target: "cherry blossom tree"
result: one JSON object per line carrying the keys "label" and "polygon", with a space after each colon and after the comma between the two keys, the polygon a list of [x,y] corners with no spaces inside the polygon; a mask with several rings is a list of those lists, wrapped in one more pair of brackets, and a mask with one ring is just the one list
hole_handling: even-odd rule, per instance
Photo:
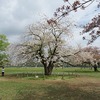
{"label": "cherry blossom tree", "polygon": [[43,22],[41,23],[33,24],[28,26],[26,33],[24,34],[24,38],[22,38],[22,42],[18,44],[14,45],[11,46],[9,50],[9,51],[11,55],[10,59],[14,61],[12,62],[15,63],[17,65],[31,61],[35,62],[33,61],[40,62],[44,67],[44,74],[47,75],[51,75],[53,69],[56,63],[61,61],[63,55],[62,53],[66,47],[68,41],[72,36],[69,30],[71,28],[67,27],[67,29],[65,23],[58,23],[57,25],[53,24],[49,25],[45,22]]}
{"label": "cherry blossom tree", "polygon": [[[88,47],[87,47],[82,50],[85,52],[86,52],[90,53],[93,57],[93,64],[95,64],[96,63],[97,66],[99,66],[100,62],[100,48],[96,47],[90,47],[92,46]],[[94,71],[96,71],[97,71],[97,67],[96,70],[95,69],[94,67]],[[95,63],[94,63],[94,62],[95,62]]]}
{"label": "cherry blossom tree", "polygon": [[[70,65],[71,66],[75,66],[73,67],[78,66],[80,66],[85,68],[85,66],[86,68],[88,64],[88,67],[93,68],[94,68],[94,71],[97,71],[98,70],[97,67],[95,68],[95,63],[98,67],[98,65],[100,62],[100,49],[96,47],[88,47],[84,48],[80,47],[79,49],[78,46],[75,50],[75,48],[70,48],[68,49],[67,47],[66,51],[63,52],[63,58],[65,59],[62,61]],[[66,54],[70,54],[68,55],[70,56],[67,55],[67,58],[66,55]]]}
{"label": "cherry blossom tree", "polygon": [[[77,12],[78,10],[79,9],[86,10],[86,8],[96,2],[97,2],[97,8],[100,9],[100,1],[98,0],[72,0],[75,2],[71,2],[71,0],[63,0],[65,3],[66,4],[61,7],[57,8],[55,12],[54,13],[54,18],[53,18],[49,20],[47,20],[48,24],[54,23],[55,24],[56,24],[63,18],[67,16],[72,12]],[[90,22],[86,25],[84,25],[84,30],[83,28],[82,34],[87,33],[88,32],[91,38],[89,39],[88,39],[85,37],[83,37],[83,40],[88,40],[88,44],[90,44],[94,42],[100,35],[100,14],[96,15],[94,15],[94,18],[90,21],[92,22]]]}
{"label": "cherry blossom tree", "polygon": [[[91,52],[86,51],[85,52],[83,48],[77,48],[79,47],[75,48],[71,47],[70,49],[66,48],[68,49],[64,52],[64,59],[65,63],[69,64],[70,65],[75,67],[80,66],[81,66],[82,68],[83,64],[87,64],[91,66],[93,65],[94,58],[92,57],[95,55],[91,54]],[[68,52],[69,56],[67,55],[69,57],[66,57],[66,55]],[[66,53],[65,54],[65,52],[66,52]]]}

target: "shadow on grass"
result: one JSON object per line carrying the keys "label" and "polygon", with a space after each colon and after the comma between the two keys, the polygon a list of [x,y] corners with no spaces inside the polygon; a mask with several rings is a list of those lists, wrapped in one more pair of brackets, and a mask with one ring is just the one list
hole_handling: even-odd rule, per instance
{"label": "shadow on grass", "polygon": [[38,85],[35,87],[29,86],[31,87],[25,87],[19,90],[18,91],[14,99],[12,100],[100,100],[100,93],[96,93],[95,91],[91,91],[91,92],[81,90],[78,88],[74,88],[74,89],[65,85],[68,85],[64,83],[55,83],[57,84],[52,83],[54,84],[49,84],[45,85],[45,84]]}
{"label": "shadow on grass", "polygon": [[71,72],[76,73],[94,73],[94,71],[90,70],[79,70],[67,71],[65,69],[64,73],[65,72],[73,73]]}

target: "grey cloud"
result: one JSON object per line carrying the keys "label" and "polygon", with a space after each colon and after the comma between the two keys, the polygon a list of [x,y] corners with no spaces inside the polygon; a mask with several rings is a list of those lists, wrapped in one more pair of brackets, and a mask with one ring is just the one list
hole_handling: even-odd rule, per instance
{"label": "grey cloud", "polygon": [[[34,22],[40,20],[42,15],[44,15],[44,14],[51,18],[53,16],[53,12],[55,12],[56,8],[57,8],[62,5],[64,4],[63,0],[0,0],[0,33],[3,33],[7,35],[11,42],[12,41],[17,41],[19,36],[20,36],[21,33],[24,33],[25,29],[26,26],[33,23]],[[84,21],[85,10],[82,14],[82,12],[75,14],[74,12],[73,16],[70,17],[75,19],[72,20],[74,20],[78,18],[78,22],[80,23],[83,23],[87,20],[85,19]],[[75,16],[77,17],[72,17]],[[89,18],[91,17],[90,15]],[[91,8],[90,9],[91,11]],[[82,19],[84,20],[81,20]]]}
{"label": "grey cloud", "polygon": [[34,2],[34,0],[27,0],[29,1],[23,0],[0,0],[0,33],[9,34],[9,35],[14,34],[19,34],[24,31],[25,26],[26,26],[31,23],[38,18],[36,15],[38,11],[39,13],[40,9],[39,5],[37,1]]}
{"label": "grey cloud", "polygon": [[32,17],[34,13],[36,13],[38,9],[38,4],[37,6],[35,2],[34,4],[32,0],[24,1],[26,0],[18,0],[18,2],[16,3],[18,3],[15,9],[12,14],[13,14],[13,16],[16,20],[20,20],[21,21],[26,20]]}

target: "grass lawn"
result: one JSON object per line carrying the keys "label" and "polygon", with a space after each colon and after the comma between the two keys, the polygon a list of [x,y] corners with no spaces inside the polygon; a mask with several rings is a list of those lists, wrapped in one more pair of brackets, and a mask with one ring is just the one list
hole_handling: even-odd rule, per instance
{"label": "grass lawn", "polygon": [[[94,71],[88,68],[84,69],[76,68],[63,68],[65,69],[59,68],[54,68],[53,75],[52,75],[49,77],[43,75],[43,68],[5,68],[5,75],[4,77],[0,77],[0,100],[100,100],[100,72],[92,72]],[[39,78],[34,77],[38,74]]]}

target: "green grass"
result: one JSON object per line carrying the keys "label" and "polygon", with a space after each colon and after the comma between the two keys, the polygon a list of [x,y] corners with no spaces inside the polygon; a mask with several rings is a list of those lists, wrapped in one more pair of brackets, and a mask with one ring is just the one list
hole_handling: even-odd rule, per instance
{"label": "green grass", "polygon": [[[54,68],[52,74],[53,77],[60,76],[65,76],[63,77],[68,76],[72,76],[70,77],[75,76],[85,76],[89,77],[100,78],[100,72],[94,72],[93,69],[87,68],[83,68],[83,69],[76,67],[74,68],[62,68],[64,69],[60,68]],[[11,67],[13,68],[5,68],[5,75],[10,75],[15,76],[13,75],[18,76],[22,76],[26,77],[27,75],[30,76],[34,76],[39,75],[41,78],[41,75],[44,79],[44,74],[43,76],[44,72],[44,69],[41,67],[33,68],[35,67],[32,68],[31,66],[30,68],[24,67],[19,68],[15,67]]]}
{"label": "green grass", "polygon": [[7,80],[6,79],[2,81],[0,81],[0,94],[1,100],[99,100],[100,96],[100,92],[94,90],[90,91],[81,90],[80,88],[76,87],[70,87],[70,85],[65,81],[39,81],[41,80],[34,81],[22,80],[24,79],[16,80],[9,80],[11,79]]}
{"label": "green grass", "polygon": [[[78,68],[63,68],[65,69],[59,68],[54,68],[53,73],[53,75],[49,76],[44,76],[43,73],[43,68],[5,68],[5,75],[4,77],[0,77],[0,100],[99,100],[100,98],[100,72],[95,72],[92,70],[88,68],[84,69]],[[35,78],[36,75],[40,76],[38,77],[40,78]],[[64,72],[64,77],[63,75]]]}

